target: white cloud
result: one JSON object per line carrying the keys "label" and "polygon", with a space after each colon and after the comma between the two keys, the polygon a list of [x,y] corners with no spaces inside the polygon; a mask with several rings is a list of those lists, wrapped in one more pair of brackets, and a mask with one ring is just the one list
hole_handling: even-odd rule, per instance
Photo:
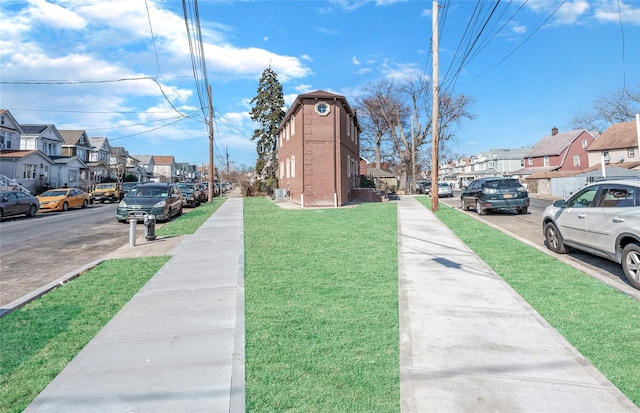
{"label": "white cloud", "polygon": [[618,23],[621,21],[633,24],[640,25],[640,6],[634,9],[631,4],[626,4],[622,1],[616,2],[600,1],[595,9],[594,15],[597,20],[604,22],[611,22]]}
{"label": "white cloud", "polygon": [[44,0],[30,0],[27,12],[30,17],[31,21],[39,24],[62,29],[81,30],[85,28],[87,24],[86,20],[76,13],[68,9]]}
{"label": "white cloud", "polygon": [[555,23],[560,24],[573,24],[577,22],[584,17],[589,9],[589,4],[587,0],[577,0],[573,1],[568,1],[561,6],[555,15]]}
{"label": "white cloud", "polygon": [[360,65],[360,63],[356,56],[353,56],[352,59],[352,63],[355,65]]}
{"label": "white cloud", "polygon": [[390,62],[385,60],[381,67],[380,72],[387,78],[392,79],[396,81],[403,81],[412,79],[415,80],[423,76],[422,70],[414,63],[400,63]]}

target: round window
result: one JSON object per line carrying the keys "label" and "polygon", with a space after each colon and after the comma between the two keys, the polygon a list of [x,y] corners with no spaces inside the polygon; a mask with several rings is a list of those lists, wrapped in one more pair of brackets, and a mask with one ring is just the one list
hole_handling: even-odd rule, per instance
{"label": "round window", "polygon": [[316,111],[319,115],[324,116],[328,115],[330,111],[330,106],[325,102],[320,102],[316,103],[315,108]]}

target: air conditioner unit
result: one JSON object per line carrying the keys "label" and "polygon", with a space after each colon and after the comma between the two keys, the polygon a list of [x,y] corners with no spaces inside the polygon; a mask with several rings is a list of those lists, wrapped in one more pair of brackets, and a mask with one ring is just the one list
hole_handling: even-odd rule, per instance
{"label": "air conditioner unit", "polygon": [[604,163],[608,163],[610,162],[610,158],[609,156],[605,156],[603,157]]}

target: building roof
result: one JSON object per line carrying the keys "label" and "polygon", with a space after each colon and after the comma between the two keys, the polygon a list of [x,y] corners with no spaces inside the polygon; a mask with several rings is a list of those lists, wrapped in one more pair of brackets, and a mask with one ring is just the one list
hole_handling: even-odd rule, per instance
{"label": "building roof", "polygon": [[153,156],[154,164],[157,165],[172,165],[175,163],[174,160],[174,156]]}
{"label": "building roof", "polygon": [[514,160],[523,159],[525,156],[532,148],[515,148],[511,149],[507,148],[508,149],[490,149],[488,152],[489,157],[500,160]]}
{"label": "building roof", "polygon": [[89,137],[89,141],[91,145],[94,150],[98,150],[102,149],[105,144],[105,141],[108,145],[108,139],[105,137]]}
{"label": "building roof", "polygon": [[133,158],[138,160],[141,164],[146,165],[150,164],[153,158],[154,158],[153,155],[132,155]]}
{"label": "building roof", "polygon": [[15,159],[24,158],[38,152],[37,150],[19,150],[9,149],[5,149],[0,151],[0,158],[11,159]]}
{"label": "building roof", "polygon": [[622,149],[634,147],[638,147],[639,144],[638,139],[636,121],[613,124],[599,136],[598,139],[591,143],[586,151],[597,151],[615,149]]}
{"label": "building roof", "polygon": [[302,99],[333,99],[340,100],[349,114],[353,115],[356,128],[360,133],[362,130],[358,121],[356,113],[350,106],[345,96],[340,95],[321,90],[317,90],[315,91],[299,95],[298,95],[293,103],[285,115],[276,133],[279,133],[291,116],[296,113],[298,108],[302,103]]}
{"label": "building roof", "polygon": [[85,130],[58,130],[61,135],[64,141],[67,145],[74,145],[78,144],[81,139],[85,134]]}
{"label": "building roof", "polygon": [[20,125],[25,135],[38,135],[44,131],[48,128],[54,126],[51,124],[24,124]]}
{"label": "building roof", "polygon": [[579,129],[565,132],[559,132],[555,134],[547,135],[537,142],[531,150],[526,153],[525,157],[529,158],[547,156],[555,156],[559,155],[571,145],[579,136],[585,132],[589,133],[593,138],[598,134],[594,132],[590,132],[585,129]]}

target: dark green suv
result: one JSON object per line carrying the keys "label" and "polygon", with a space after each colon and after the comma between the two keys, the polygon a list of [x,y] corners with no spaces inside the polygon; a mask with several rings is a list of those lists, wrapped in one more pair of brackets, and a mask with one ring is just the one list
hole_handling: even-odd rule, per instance
{"label": "dark green suv", "polygon": [[479,215],[485,215],[489,210],[515,210],[520,214],[527,214],[530,203],[527,190],[516,178],[492,177],[490,178],[482,178],[472,181],[467,187],[463,188],[461,196],[461,208],[466,211],[473,207]]}

